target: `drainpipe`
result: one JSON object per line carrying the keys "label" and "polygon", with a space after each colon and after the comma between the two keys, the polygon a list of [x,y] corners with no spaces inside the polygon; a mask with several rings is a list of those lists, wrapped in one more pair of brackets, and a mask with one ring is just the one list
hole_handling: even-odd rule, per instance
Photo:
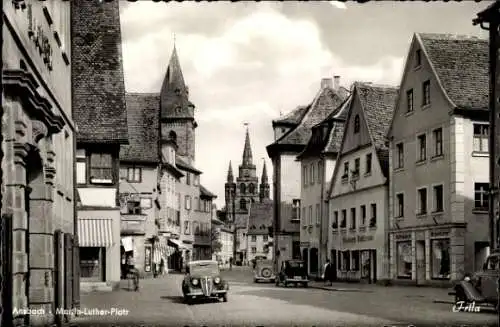
{"label": "drainpipe", "polygon": [[325,169],[325,163],[324,156],[321,154],[320,159],[322,163],[321,168],[322,166],[321,179],[321,185],[320,208],[320,215],[321,221],[320,219],[319,248],[319,263],[318,272],[321,276],[323,272],[323,267],[326,261],[323,263],[323,255],[327,256],[327,251],[323,244],[324,236],[324,222],[325,218],[324,211],[324,199]]}

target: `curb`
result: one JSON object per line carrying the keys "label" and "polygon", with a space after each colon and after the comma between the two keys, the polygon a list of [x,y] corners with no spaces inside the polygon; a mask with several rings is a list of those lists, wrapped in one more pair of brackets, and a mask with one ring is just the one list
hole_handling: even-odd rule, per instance
{"label": "curb", "polygon": [[374,291],[368,290],[357,289],[345,288],[332,288],[321,286],[309,286],[309,288],[314,289],[318,289],[336,292],[348,292],[367,293],[374,293]]}

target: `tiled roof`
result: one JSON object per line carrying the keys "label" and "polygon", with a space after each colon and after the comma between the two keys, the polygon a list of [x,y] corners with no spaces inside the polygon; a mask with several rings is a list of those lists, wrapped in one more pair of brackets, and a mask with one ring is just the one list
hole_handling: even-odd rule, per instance
{"label": "tiled roof", "polygon": [[265,201],[253,203],[250,208],[250,212],[248,224],[248,228],[247,235],[269,235],[269,229],[272,225],[273,209],[273,200],[263,200]]}
{"label": "tiled roof", "polygon": [[424,50],[433,66],[444,89],[451,101],[460,109],[480,109],[484,110],[488,109],[489,81],[489,51],[488,40],[475,37],[458,35],[444,34],[440,34],[418,33],[417,36],[421,41]]}
{"label": "tiled roof", "polygon": [[376,148],[386,148],[385,142],[387,133],[390,127],[394,111],[399,88],[392,86],[378,85],[358,82],[356,85],[356,90],[363,109],[363,114],[373,141]]}
{"label": "tiled roof", "polygon": [[71,54],[71,80],[73,92],[72,100],[73,118],[78,126],[77,141],[92,143],[116,143],[127,144],[127,127],[123,63],[121,49],[121,36],[119,14],[119,1],[99,3],[94,1],[74,0],[71,4],[71,20],[72,31]]}
{"label": "tiled roof", "polygon": [[323,153],[338,153],[340,150],[341,144],[344,131],[344,123],[340,122],[334,122],[333,124],[333,128],[331,129],[329,134],[329,138],[323,150]]}
{"label": "tiled roof", "polygon": [[203,196],[213,198],[217,198],[217,196],[209,191],[209,190],[202,185],[200,185],[200,192],[201,196]]}
{"label": "tiled roof", "polygon": [[181,169],[189,171],[197,174],[201,174],[202,172],[178,156],[176,156],[176,166]]}
{"label": "tiled roof", "polygon": [[121,145],[120,160],[124,161],[145,162],[155,163],[159,162],[159,154],[158,150],[159,136],[159,94],[137,93],[128,93],[126,96],[127,118],[129,139],[129,145]]}
{"label": "tiled roof", "polygon": [[378,85],[357,82],[355,88],[362,107],[365,120],[374,145],[377,151],[378,158],[385,176],[387,176],[388,166],[388,149],[386,145],[386,136],[391,124],[399,89],[398,87]]}
{"label": "tiled roof", "polygon": [[340,87],[338,91],[328,88],[321,89],[311,104],[308,108],[299,125],[294,128],[274,143],[283,145],[287,144],[306,145],[311,135],[311,128],[322,121],[348,97],[349,91],[342,87]]}
{"label": "tiled roof", "polygon": [[283,116],[278,119],[273,120],[273,126],[278,125],[298,125],[305,114],[307,110],[308,106],[298,106],[298,107],[289,113]]}

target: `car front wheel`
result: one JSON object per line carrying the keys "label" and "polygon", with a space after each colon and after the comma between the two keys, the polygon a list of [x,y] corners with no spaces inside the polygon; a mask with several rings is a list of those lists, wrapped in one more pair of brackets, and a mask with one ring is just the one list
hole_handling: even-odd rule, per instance
{"label": "car front wheel", "polygon": [[227,293],[223,295],[223,302],[228,302],[228,297]]}

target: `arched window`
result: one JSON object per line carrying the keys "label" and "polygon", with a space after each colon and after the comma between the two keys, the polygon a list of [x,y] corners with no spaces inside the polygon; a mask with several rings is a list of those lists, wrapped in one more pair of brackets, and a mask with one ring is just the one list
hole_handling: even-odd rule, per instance
{"label": "arched window", "polygon": [[354,121],[354,132],[355,134],[359,133],[360,129],[360,119],[359,115],[356,115]]}
{"label": "arched window", "polygon": [[254,194],[255,192],[255,186],[252,182],[250,185],[249,183],[249,192],[250,194]]}
{"label": "arched window", "polygon": [[240,202],[240,209],[245,210],[247,209],[247,203],[245,199],[241,199]]}
{"label": "arched window", "polygon": [[246,192],[246,185],[243,183],[241,183],[240,186],[240,192],[241,194],[245,194]]}
{"label": "arched window", "polygon": [[175,142],[176,142],[177,138],[177,136],[175,132],[174,131],[170,131],[169,134],[169,139]]}

